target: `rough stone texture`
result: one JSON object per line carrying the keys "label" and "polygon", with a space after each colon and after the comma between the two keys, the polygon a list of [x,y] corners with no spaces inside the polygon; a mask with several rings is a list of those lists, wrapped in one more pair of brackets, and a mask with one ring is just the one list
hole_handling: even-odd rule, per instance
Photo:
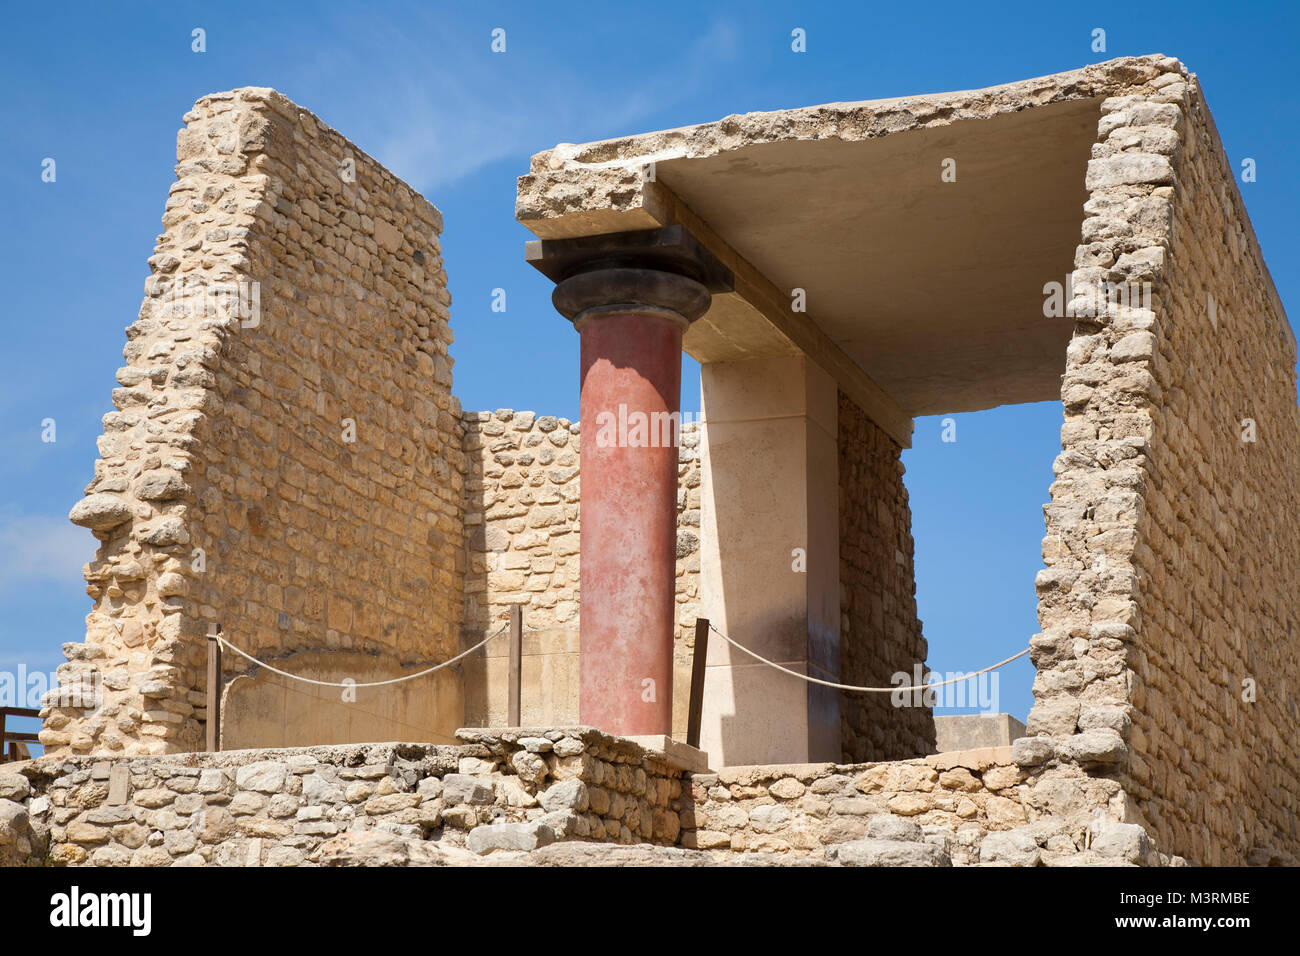
{"label": "rough stone texture", "polygon": [[[462,730],[460,745],[378,744],[111,758],[49,756],[18,765],[19,785],[8,771],[0,780],[17,800],[0,799],[0,862],[17,864],[102,865],[406,865],[410,863],[459,863],[475,855],[531,851],[558,839],[672,846],[678,840],[684,803],[681,770],[635,743],[583,727],[526,730]],[[110,782],[116,772],[125,779],[121,794],[113,795]]]}
{"label": "rough stone texture", "polygon": [[[1104,805],[1110,793],[1078,768],[1052,768],[1049,784],[1039,781],[1044,771],[1028,771],[1014,764],[1009,746],[934,755],[914,760],[846,765],[822,764],[740,767],[687,777],[692,798],[683,818],[681,845],[726,855],[809,856],[854,866],[1081,865],[1182,865],[1183,860],[1158,852],[1142,827],[1066,810]],[[1044,800],[1044,791],[1058,785],[1057,802]]]}
{"label": "rough stone texture", "polygon": [[[554,865],[840,865],[844,866],[1091,865],[1179,865],[1182,861],[1160,852],[1142,826],[1096,820],[1074,827],[1035,800],[1035,775],[1012,765],[1008,747],[938,755],[911,761],[848,765],[821,764],[734,768],[715,774],[688,774],[634,742],[584,727],[460,730],[458,746],[398,743],[111,758],[49,756],[14,766],[27,791],[20,800],[0,800],[0,862],[15,865],[259,866]],[[1083,791],[1092,784],[1080,771],[1073,785]],[[24,791],[5,774],[4,783],[15,796]]]}
{"label": "rough stone texture", "polygon": [[544,822],[491,824],[478,827],[469,832],[467,839],[467,848],[473,852],[482,855],[497,851],[527,851],[534,850],[554,842],[556,838],[554,830]]}
{"label": "rough stone texture", "polygon": [[734,115],[715,122],[580,145],[564,144],[532,156],[529,173],[519,178],[515,217],[544,239],[568,234],[567,216],[585,232],[608,232],[655,225],[655,220],[644,211],[647,197],[643,168],[649,162],[662,162],[681,157],[702,158],[758,144],[834,138],[852,143],[910,130],[947,126],[964,120],[983,119],[1067,100],[1099,98],[1118,94],[1182,67],[1177,60],[1160,54],[1116,59],[1076,70],[979,90],[913,96],[867,102],[826,104],[804,108]]}
{"label": "rough stone texture", "polygon": [[45,862],[48,845],[48,830],[39,823],[32,824],[30,801],[0,798],[0,867],[41,865]]}
{"label": "rough stone texture", "polygon": [[[1156,187],[1140,208],[1158,207],[1161,223],[1173,219],[1154,270],[1161,289],[1154,324],[1144,332],[1128,332],[1115,320],[1101,334],[1124,334],[1111,349],[1137,339],[1143,348],[1131,351],[1150,374],[1147,442],[1133,565],[1139,581],[1132,647],[1127,786],[1157,845],[1205,865],[1236,865],[1265,858],[1300,863],[1300,750],[1297,746],[1297,687],[1300,683],[1300,601],[1296,586],[1296,563],[1300,550],[1300,412],[1297,408],[1294,339],[1276,293],[1199,85],[1194,77],[1162,87],[1159,101],[1115,102],[1106,114],[1117,125],[1106,141],[1122,149],[1154,132],[1177,132],[1172,187]],[[1257,425],[1256,441],[1242,441],[1247,417]],[[1244,700],[1247,679],[1255,684],[1255,700]]]}
{"label": "rough stone texture", "polygon": [[[1017,742],[1016,755],[1034,762],[1043,801],[1064,817],[1095,810],[1120,823],[1133,817],[1133,804],[1122,789],[1130,718],[1131,654],[1140,621],[1137,600],[1141,586],[1132,561],[1141,525],[1154,383],[1145,361],[1131,360],[1138,353],[1121,350],[1121,362],[1112,361],[1112,348],[1127,336],[1152,327],[1164,290],[1151,263],[1162,262],[1168,235],[1168,185],[1158,163],[1112,163],[1123,147],[1145,156],[1141,132],[1130,140],[1123,136],[1127,118],[1111,116],[1122,104],[1143,105],[1143,113],[1165,122],[1171,119],[1168,110],[1153,111],[1145,98],[1169,87],[1162,86],[1118,88],[1101,105],[1099,136],[1089,167],[1090,196],[1072,278],[1076,330],[1067,353],[1061,392],[1065,414],[1050,503],[1044,507],[1046,530],[1042,550],[1046,567],[1036,578],[1041,632],[1031,639],[1035,703],[1027,722],[1027,733],[1047,742]],[[1078,767],[1106,786],[1094,793],[1105,800],[1092,806],[1072,795],[1067,782],[1056,777]],[[1108,302],[1111,287],[1128,288],[1130,283],[1150,283],[1151,301]],[[1132,177],[1147,168],[1156,181],[1138,185]],[[1171,71],[1172,85],[1182,85],[1182,73]]]}
{"label": "rough stone texture", "polygon": [[828,848],[827,857],[847,866],[884,867],[943,867],[952,865],[948,855],[934,844],[875,839],[864,839],[841,844]]}
{"label": "rough stone texture", "polygon": [[[269,90],[243,90],[201,99],[177,141],[180,161],[139,319],[132,325],[93,480],[70,516],[103,542],[86,575],[93,607],[84,643],[65,646],[64,689],[101,680],[106,696],[99,710],[49,701],[41,740],[54,754],[23,769],[29,790],[5,781],[0,850],[32,855],[48,837],[54,862],[302,862],[343,824],[384,822],[403,840],[469,832],[482,823],[537,824],[566,839],[657,840],[745,854],[799,857],[858,840],[913,842],[872,815],[913,820],[953,864],[1166,863],[1173,852],[1199,863],[1295,862],[1298,762],[1294,734],[1298,427],[1294,343],[1197,82],[1175,59],[1150,55],[987,90],[762,114],[540,154],[520,184],[519,217],[541,234],[653,224],[640,178],[645,162],[802,138],[855,140],[1007,114],[1068,99],[1096,101],[1099,118],[1072,281],[1076,322],[1060,389],[1065,413],[1037,584],[1040,632],[1031,639],[1035,702],[1024,737],[996,756],[942,755],[890,764],[736,769],[648,787],[619,743],[594,759],[582,734],[534,731],[552,747],[485,735],[455,749],[391,744],[382,768],[305,753],[142,757],[198,747],[203,724],[203,633],[209,620],[261,657],[331,652],[374,669],[440,660],[526,602],[530,625],[574,630],[578,483],[576,427],[522,413],[462,415],[450,391],[449,330],[437,211],[311,116]],[[841,476],[846,674],[925,658],[911,590],[911,544],[895,446],[841,399]],[[897,756],[930,748],[911,714],[853,697],[844,713],[845,752]],[[698,589],[698,467],[689,436],[683,439],[678,557],[679,664],[685,664]],[[258,289],[256,323],[228,295],[204,316],[186,315],[181,277]],[[1148,284],[1148,302],[1090,302],[1105,287]],[[586,784],[588,809],[568,790],[539,805],[540,787],[552,777]],[[366,852],[412,861],[419,855],[379,840]],[[342,440],[343,418],[356,420],[356,443]],[[344,159],[356,161],[355,182],[338,176]]]}
{"label": "rough stone texture", "polygon": [[386,833],[368,831],[361,833],[348,832],[330,839],[312,857],[321,866],[466,866],[490,867],[511,866],[620,868],[625,867],[794,866],[822,866],[827,864],[812,858],[750,854],[738,859],[723,858],[709,852],[646,844],[627,846],[568,841],[556,842],[530,852],[498,850],[482,856],[453,846]]}
{"label": "rough stone texture", "polygon": [[[522,716],[524,723],[562,723],[576,720],[578,687],[580,442],[578,422],[532,413],[505,409],[464,414],[466,553],[464,645],[470,645],[508,622],[511,605],[522,605],[524,617]],[[690,664],[699,594],[700,468],[697,422],[682,424],[679,454],[674,720],[677,735],[684,735]],[[506,723],[508,644],[496,640],[466,664],[466,722],[493,725]]]}
{"label": "rough stone texture", "polygon": [[207,623],[219,620],[226,636],[263,660],[321,647],[342,653],[345,674],[352,654],[408,665],[451,656],[459,636],[462,538],[460,411],[450,393],[448,294],[440,257],[438,211],[352,144],[274,91],[251,88],[203,97],[186,116],[177,144],[178,163],[139,317],[131,326],[92,481],[71,516],[103,542],[85,574],[93,606],[84,644],[71,645],[59,678],[65,687],[103,677],[104,707],[47,706],[41,742],[54,753],[158,753],[195,750],[202,744]]}
{"label": "rough stone texture", "polygon": [[[927,647],[916,607],[911,518],[899,445],[871,421],[842,391],[838,396],[839,522],[841,605],[840,646],[841,682],[861,686],[894,686],[890,676],[899,671],[911,674],[918,663],[926,676]],[[840,701],[843,759],[855,762],[907,758],[935,751],[935,727],[929,706],[893,707],[891,695],[843,692]]]}
{"label": "rough stone texture", "polygon": [[574,628],[578,619],[579,487],[578,475],[579,425],[569,420],[504,409],[464,414],[464,448],[467,460],[466,495],[467,557],[465,627],[469,633],[481,634],[508,621],[509,607],[522,604],[527,627],[539,629]]}
{"label": "rough stone texture", "polygon": [[[1041,632],[1031,642],[1037,674],[1027,731],[1038,740],[1017,742],[1021,766],[1076,765],[1102,785],[1097,807],[1112,824],[1141,824],[1162,849],[1212,866],[1294,857],[1300,840],[1295,828],[1300,760],[1294,743],[1295,623],[1294,555],[1300,554],[1295,476],[1300,457],[1294,366],[1295,344],[1195,77],[1176,64],[1142,83],[1107,91],[1088,177],[1090,193],[1073,275],[1076,326],[1061,387],[1065,416],[1043,543],[1046,569],[1037,575]],[[1065,816],[1086,809],[1051,770],[1042,770],[1037,785],[1042,803]],[[1148,284],[1148,301],[1106,300],[1103,289]],[[1257,682],[1256,701],[1243,700],[1247,678]],[[1248,417],[1257,425],[1257,441],[1243,441]]]}

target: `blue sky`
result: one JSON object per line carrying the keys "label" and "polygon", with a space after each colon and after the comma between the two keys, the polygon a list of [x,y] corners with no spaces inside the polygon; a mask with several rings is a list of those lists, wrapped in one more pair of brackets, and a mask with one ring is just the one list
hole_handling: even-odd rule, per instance
{"label": "blue sky", "polygon": [[[1231,160],[1256,159],[1259,179],[1242,190],[1284,303],[1296,305],[1297,203],[1293,77],[1298,17],[1295,4],[1189,3],[1104,9],[1082,4],[698,4],[202,4],[12,4],[0,32],[0,146],[4,344],[0,359],[0,670],[54,669],[62,642],[80,640],[89,604],[78,573],[95,542],[65,519],[89,478],[127,325],[135,318],[175,159],[175,135],[184,112],[202,94],[247,85],[273,86],[323,118],[426,195],[445,214],[444,250],[452,295],[456,392],[466,408],[512,407],[577,417],[577,338],[549,306],[549,284],[522,263],[526,231],[513,221],[515,177],[527,170],[528,156],[549,146],[712,120],[731,113],[978,87],[1075,68],[1115,56],[1160,52],[1180,57],[1200,76]],[[1060,419],[1057,403],[958,416],[958,442],[941,443],[939,419],[921,419],[906,461],[915,522],[919,602],[934,669],[974,669],[1022,649],[1036,627],[1033,582]],[[1000,709],[1026,716],[1033,668],[1023,659],[1002,671]],[[683,408],[698,409],[698,371],[687,360]],[[798,26],[807,32],[807,53],[791,53],[790,32]],[[509,312],[489,311],[495,287],[508,289]],[[490,33],[505,28],[507,53],[491,53]],[[57,160],[57,182],[40,181],[45,157]],[[191,30],[205,29],[207,52],[191,52]],[[1106,53],[1090,49],[1096,27],[1107,30]],[[40,441],[45,418],[56,420],[56,442]]]}

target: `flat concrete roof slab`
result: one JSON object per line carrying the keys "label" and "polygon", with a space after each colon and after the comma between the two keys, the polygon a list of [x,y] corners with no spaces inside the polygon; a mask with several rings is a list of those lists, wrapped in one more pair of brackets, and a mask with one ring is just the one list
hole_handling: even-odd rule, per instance
{"label": "flat concrete roof slab", "polygon": [[[808,314],[905,410],[920,415],[1058,398],[1073,320],[1043,317],[1044,283],[1063,282],[1072,270],[1087,193],[1083,182],[1099,115],[1098,100],[1073,100],[1041,108],[852,143],[837,139],[784,142],[744,147],[706,158],[673,160],[656,165],[658,177],[781,290],[806,289]],[[941,181],[944,159],[955,160],[956,182]]]}
{"label": "flat concrete roof slab", "polygon": [[[520,178],[517,215],[537,236],[547,238],[643,229],[679,221],[708,231],[703,241],[743,260],[771,284],[762,297],[739,285],[736,294],[722,295],[687,335],[685,349],[701,361],[740,359],[807,348],[785,325],[792,289],[806,290],[807,313],[830,351],[843,353],[905,413],[919,415],[1057,398],[1072,321],[1043,316],[1044,283],[1064,283],[1073,267],[1087,193],[1083,183],[1104,96],[1179,66],[1170,57],[1154,56],[1118,60],[1060,74],[979,90],[733,116],[708,124],[576,146],[564,144],[534,157],[530,174]],[[956,182],[945,182],[941,176],[945,159],[955,160]]]}

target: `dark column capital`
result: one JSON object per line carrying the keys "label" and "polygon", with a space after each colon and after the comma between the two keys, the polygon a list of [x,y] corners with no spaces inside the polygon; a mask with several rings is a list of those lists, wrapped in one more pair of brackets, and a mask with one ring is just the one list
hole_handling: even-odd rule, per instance
{"label": "dark column capital", "polygon": [[733,289],[733,274],[685,229],[676,225],[661,228],[566,239],[531,241],[526,246],[526,261],[557,283],[552,299],[557,311],[577,324],[601,314],[632,310],[662,312],[686,325],[707,312],[712,294]]}

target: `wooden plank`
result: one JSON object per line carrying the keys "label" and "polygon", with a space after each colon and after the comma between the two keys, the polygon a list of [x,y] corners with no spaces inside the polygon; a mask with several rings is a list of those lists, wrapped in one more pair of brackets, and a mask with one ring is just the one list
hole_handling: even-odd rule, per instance
{"label": "wooden plank", "polygon": [[697,618],[695,631],[689,699],[687,735],[686,743],[692,747],[699,748],[702,717],[702,711],[707,645],[709,634],[709,620],[704,618]]}
{"label": "wooden plank", "polygon": [[808,313],[791,311],[789,297],[781,293],[771,281],[738,253],[682,200],[660,181],[645,183],[645,205],[662,224],[681,224],[734,274],[735,292],[784,337],[830,375],[841,390],[853,400],[867,416],[904,448],[912,447],[913,420],[845,351],[829,337]]}
{"label": "wooden plank", "polygon": [[222,673],[221,646],[217,638],[220,632],[220,625],[213,625],[213,629],[208,635],[206,738],[206,749],[210,752],[217,752],[220,748],[220,714],[222,685]]}
{"label": "wooden plank", "polygon": [[0,707],[0,714],[4,714],[9,716],[30,717],[40,717],[40,709],[34,708],[6,707]]}
{"label": "wooden plank", "polygon": [[510,631],[508,677],[508,725],[512,727],[521,726],[521,675],[522,653],[522,607],[516,604],[510,607]]}

